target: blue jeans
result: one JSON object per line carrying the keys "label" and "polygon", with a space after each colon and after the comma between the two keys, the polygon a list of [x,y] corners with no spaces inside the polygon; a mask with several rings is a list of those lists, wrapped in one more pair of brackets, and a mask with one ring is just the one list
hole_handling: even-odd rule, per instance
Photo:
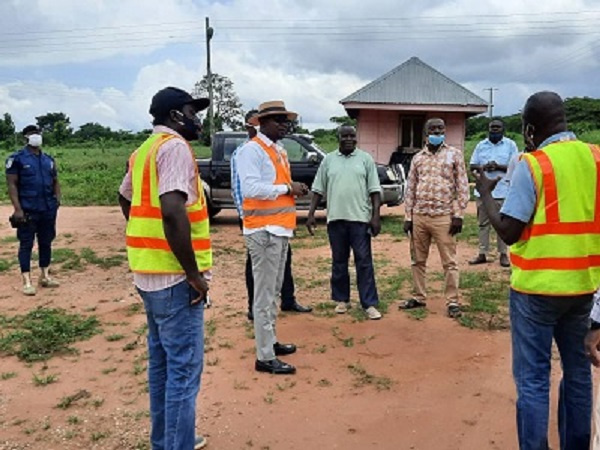
{"label": "blue jeans", "polygon": [[586,357],[584,347],[584,338],[589,327],[589,315],[592,304],[592,294],[572,297],[555,297],[523,294],[510,289],[510,312],[513,360],[513,374],[517,390],[517,425],[520,450],[548,450],[548,437],[549,396],[552,344],[555,339],[560,355],[563,374],[559,390],[559,430],[561,450],[588,450],[590,445],[592,398],[592,384],[590,363]]}
{"label": "blue jeans", "polygon": [[377,306],[379,302],[374,273],[371,246],[371,238],[369,224],[367,223],[342,220],[328,222],[327,229],[332,255],[332,266],[331,287],[332,299],[339,302],[350,302],[350,280],[348,266],[351,248],[354,256],[360,303],[364,309],[373,306]]}
{"label": "blue jeans", "polygon": [[152,450],[190,450],[194,448],[196,399],[200,389],[200,379],[203,367],[204,339],[203,326],[204,306],[203,302],[190,307],[190,301],[198,297],[197,292],[185,281],[161,291],[147,292],[138,290],[144,302],[148,325],[148,352],[149,356],[148,371],[150,402],[151,432]]}
{"label": "blue jeans", "polygon": [[17,230],[17,237],[19,241],[19,245],[18,256],[21,272],[31,272],[31,258],[35,237],[37,236],[39,255],[39,267],[44,268],[49,267],[51,260],[51,244],[56,236],[56,226],[57,210],[53,209],[48,211],[38,212],[25,211],[29,218],[27,224],[20,226]]}

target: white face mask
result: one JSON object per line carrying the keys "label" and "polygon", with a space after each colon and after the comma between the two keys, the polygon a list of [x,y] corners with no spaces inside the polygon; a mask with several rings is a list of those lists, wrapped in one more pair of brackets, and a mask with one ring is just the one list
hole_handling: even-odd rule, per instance
{"label": "white face mask", "polygon": [[33,147],[40,147],[42,144],[42,135],[40,134],[30,134],[28,138],[28,144]]}

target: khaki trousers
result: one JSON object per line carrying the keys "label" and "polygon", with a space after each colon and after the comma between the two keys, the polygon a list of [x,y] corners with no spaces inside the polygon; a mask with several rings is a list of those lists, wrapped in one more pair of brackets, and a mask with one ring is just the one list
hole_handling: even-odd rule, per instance
{"label": "khaki trousers", "polygon": [[[491,227],[489,217],[481,201],[478,197],[476,200],[479,229],[479,253],[487,256],[489,251],[490,229]],[[497,248],[499,254],[507,254],[507,246],[497,234]],[[499,209],[501,208],[504,202],[504,199],[494,199]]]}
{"label": "khaki trousers", "polygon": [[413,215],[413,227],[411,235],[411,244],[413,251],[412,269],[414,292],[414,298],[421,301],[425,301],[427,296],[426,291],[426,265],[430,246],[433,240],[435,241],[439,252],[445,275],[445,284],[444,293],[447,303],[459,301],[458,287],[459,283],[459,274],[456,259],[456,238],[450,235],[449,230],[451,222],[451,216],[435,216]]}

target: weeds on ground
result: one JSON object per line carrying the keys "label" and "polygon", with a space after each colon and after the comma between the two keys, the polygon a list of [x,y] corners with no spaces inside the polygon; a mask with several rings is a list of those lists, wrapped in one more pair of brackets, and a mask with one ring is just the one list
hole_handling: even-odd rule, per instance
{"label": "weeds on ground", "polygon": [[461,232],[456,236],[458,241],[462,241],[475,245],[478,243],[479,226],[478,223],[477,216],[473,214],[465,214],[463,221],[463,227]]}
{"label": "weeds on ground", "polygon": [[0,374],[0,380],[8,380],[16,377],[18,373],[14,372],[4,372]]}
{"label": "weeds on ground", "polygon": [[314,236],[309,234],[304,224],[298,227],[293,242],[293,249],[301,248],[311,249],[330,245],[329,244],[327,233],[327,228],[325,224],[320,224],[320,222],[314,232]]}
{"label": "weeds on ground", "polygon": [[458,320],[460,324],[469,328],[476,328],[490,330],[504,329],[508,328],[508,298],[509,274],[504,271],[492,274],[486,271],[465,271],[460,274],[460,288],[463,295],[468,300],[468,304],[464,306],[462,315]]}
{"label": "weeds on ground", "polygon": [[399,242],[405,239],[405,234],[403,229],[404,219],[404,215],[390,215],[381,217],[381,234],[389,234],[393,236],[395,241]]}
{"label": "weeds on ground", "polygon": [[86,247],[81,249],[79,253],[75,250],[68,248],[61,248],[53,249],[52,261],[56,264],[62,264],[60,269],[67,270],[73,270],[80,271],[84,270],[87,264],[91,264],[106,269],[122,265],[126,260],[126,256],[122,254],[111,255],[106,257],[100,257],[91,249]]}
{"label": "weeds on ground", "polygon": [[381,377],[373,375],[367,372],[359,363],[351,364],[347,366],[350,371],[355,378],[354,383],[354,387],[362,387],[366,385],[371,385],[375,387],[378,391],[387,390],[391,389],[393,382],[390,378],[386,377]]}
{"label": "weeds on ground", "polygon": [[332,301],[328,302],[322,302],[318,303],[314,306],[313,313],[318,316],[323,317],[335,317],[336,315],[335,310],[336,304]]}
{"label": "weeds on ground", "polygon": [[77,341],[86,340],[101,332],[99,320],[94,316],[85,317],[78,314],[69,313],[59,308],[48,308],[40,307],[25,314],[11,317],[0,315],[0,351],[10,355],[16,355],[19,359],[29,362],[46,360],[57,354],[76,353],[76,349],[70,346]]}
{"label": "weeds on ground", "polygon": [[34,385],[39,386],[45,386],[49,384],[51,384],[57,381],[58,380],[58,376],[53,374],[45,375],[47,376],[34,374],[33,377],[33,381]]}
{"label": "weeds on ground", "polygon": [[62,409],[68,409],[73,403],[83,399],[89,398],[91,395],[87,390],[81,390],[76,393],[72,395],[63,397],[56,406],[57,408]]}

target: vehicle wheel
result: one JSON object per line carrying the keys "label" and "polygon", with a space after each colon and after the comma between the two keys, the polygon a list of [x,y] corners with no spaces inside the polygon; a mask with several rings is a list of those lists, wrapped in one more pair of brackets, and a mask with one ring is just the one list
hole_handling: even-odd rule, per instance
{"label": "vehicle wheel", "polygon": [[208,206],[208,210],[209,216],[211,219],[217,215],[221,210],[221,208],[216,208],[209,204]]}

